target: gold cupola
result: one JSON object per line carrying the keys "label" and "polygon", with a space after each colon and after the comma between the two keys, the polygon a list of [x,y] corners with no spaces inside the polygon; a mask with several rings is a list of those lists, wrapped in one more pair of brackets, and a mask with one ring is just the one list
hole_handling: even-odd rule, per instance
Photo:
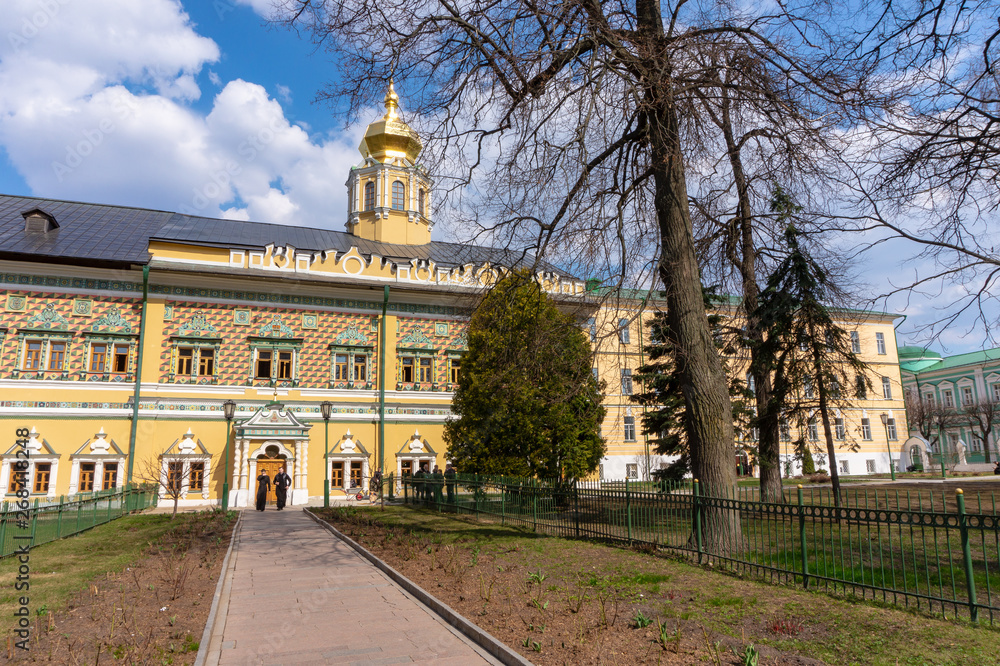
{"label": "gold cupola", "polygon": [[385,97],[386,112],[382,118],[370,124],[358,148],[364,159],[362,163],[352,168],[347,183],[349,204],[347,230],[355,236],[380,242],[404,245],[417,245],[430,243],[433,224],[431,217],[431,181],[425,168],[416,162],[423,148],[419,137],[401,118],[399,112],[399,98],[391,78]]}
{"label": "gold cupola", "polygon": [[370,157],[381,162],[390,162],[401,157],[414,165],[422,149],[422,144],[417,134],[400,118],[398,110],[399,97],[394,88],[394,81],[390,79],[389,86],[384,99],[386,112],[382,119],[369,124],[366,133],[359,146],[359,150],[364,158]]}

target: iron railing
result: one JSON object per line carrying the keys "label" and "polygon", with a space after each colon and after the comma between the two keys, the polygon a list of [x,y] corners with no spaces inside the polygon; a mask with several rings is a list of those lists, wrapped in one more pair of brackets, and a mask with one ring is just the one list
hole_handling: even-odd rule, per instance
{"label": "iron railing", "polygon": [[[70,498],[37,498],[24,500],[4,501],[0,507],[0,558],[7,557],[26,547],[32,547],[85,531],[133,512],[157,505],[157,495],[155,486],[128,485],[124,488],[76,495]],[[27,502],[27,508],[23,508],[21,501]]]}
{"label": "iron railing", "polygon": [[714,497],[704,494],[696,481],[677,484],[621,481],[560,483],[521,478],[459,475],[453,479],[404,477],[403,498],[407,505],[425,505],[444,511],[469,514],[556,535],[651,545],[684,553],[701,562],[711,559],[718,566],[771,581],[921,609],[928,612],[1000,623],[1000,516],[994,494],[966,497],[961,493],[844,489],[837,507],[830,488],[795,489],[786,502],[761,502],[758,488],[737,488]]}

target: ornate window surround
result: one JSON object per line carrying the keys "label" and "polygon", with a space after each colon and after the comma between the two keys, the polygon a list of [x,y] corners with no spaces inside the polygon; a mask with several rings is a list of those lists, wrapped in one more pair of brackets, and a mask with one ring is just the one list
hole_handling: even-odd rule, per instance
{"label": "ornate window surround", "polygon": [[[328,388],[367,390],[377,388],[374,380],[376,369],[374,346],[360,329],[352,326],[341,332],[329,346],[330,358],[330,378]],[[367,364],[366,383],[356,383],[353,378],[355,359],[359,356],[364,356]],[[350,379],[346,381],[336,379],[336,354],[346,354],[348,358],[348,375]]]}
{"label": "ornate window surround", "polygon": [[[211,455],[203,444],[200,439],[196,440],[190,428],[184,435],[173,442],[159,457],[161,478],[166,480],[170,462],[181,462],[183,466],[180,500],[188,500],[191,463],[200,463],[204,464],[202,487],[199,492],[201,500],[208,500],[211,474]],[[168,496],[162,482],[159,487],[159,497],[164,499]]]}
{"label": "ornate window surround", "polygon": [[[32,428],[28,445],[27,473],[25,486],[33,496],[54,499],[56,495],[56,488],[58,476],[58,466],[61,455],[54,450],[45,439],[39,439],[37,430]],[[0,484],[2,484],[3,493],[7,493],[12,472],[16,470],[18,461],[25,462],[24,457],[16,455],[21,449],[15,443],[0,458],[1,463],[0,470]],[[51,464],[51,469],[48,490],[44,493],[34,493],[35,467],[37,463],[46,463]]]}
{"label": "ornate window surround", "polygon": [[[426,335],[422,328],[416,328],[398,340],[397,345],[396,390],[407,391],[438,391],[443,389],[438,383],[436,374],[438,369],[437,356],[441,350],[435,346],[435,341]],[[419,382],[417,365],[422,358],[431,358],[431,382]],[[403,357],[413,357],[415,361],[413,382],[403,382]]]}
{"label": "ornate window surround", "polygon": [[72,466],[68,494],[72,496],[78,493],[80,463],[95,463],[94,484],[96,489],[103,479],[104,463],[115,463],[119,466],[116,481],[116,489],[122,488],[125,476],[123,472],[127,457],[126,455],[109,435],[105,433],[103,427],[100,431],[87,441],[69,457]]}

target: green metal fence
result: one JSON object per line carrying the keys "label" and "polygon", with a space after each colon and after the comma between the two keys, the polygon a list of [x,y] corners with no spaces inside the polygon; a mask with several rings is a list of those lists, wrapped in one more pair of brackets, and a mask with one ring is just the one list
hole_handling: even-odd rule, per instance
{"label": "green metal fence", "polygon": [[0,507],[0,558],[10,556],[23,547],[32,547],[78,533],[121,517],[131,512],[157,505],[156,487],[130,485],[118,490],[110,490],[73,496],[69,499],[62,497],[52,500],[37,498],[28,501],[28,509],[22,509],[16,501],[4,501]]}
{"label": "green metal fence", "polygon": [[[648,544],[685,553],[701,562],[710,559],[733,570],[775,582],[878,600],[941,614],[1000,623],[1000,520],[995,495],[969,497],[956,493],[852,489],[843,491],[837,508],[830,488],[795,489],[784,503],[761,502],[757,488],[736,488],[727,496],[706,496],[697,483],[665,484],[626,482],[581,482],[562,484],[523,478],[460,475],[453,480],[403,478],[403,502],[483,517],[562,536]],[[708,525],[729,525],[711,531]]]}

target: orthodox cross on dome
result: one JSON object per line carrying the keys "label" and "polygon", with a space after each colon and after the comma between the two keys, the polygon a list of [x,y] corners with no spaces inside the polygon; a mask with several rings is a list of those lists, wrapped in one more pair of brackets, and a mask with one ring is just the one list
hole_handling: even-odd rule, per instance
{"label": "orthodox cross on dome", "polygon": [[394,121],[399,120],[398,107],[399,97],[394,88],[394,79],[390,78],[388,88],[384,99],[386,110],[384,117],[385,120],[390,120]]}

